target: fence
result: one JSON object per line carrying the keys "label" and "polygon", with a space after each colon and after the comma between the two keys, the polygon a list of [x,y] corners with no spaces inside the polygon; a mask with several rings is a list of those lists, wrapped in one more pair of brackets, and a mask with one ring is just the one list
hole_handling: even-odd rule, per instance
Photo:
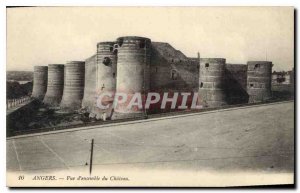
{"label": "fence", "polygon": [[16,107],[22,104],[26,103],[32,99],[28,96],[23,96],[23,97],[15,99],[7,99],[6,104],[6,108],[9,109]]}

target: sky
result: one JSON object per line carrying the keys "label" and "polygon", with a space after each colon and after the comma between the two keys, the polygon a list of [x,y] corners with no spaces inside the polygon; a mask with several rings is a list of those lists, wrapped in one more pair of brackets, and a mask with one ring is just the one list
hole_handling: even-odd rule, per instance
{"label": "sky", "polygon": [[201,58],[226,58],[227,63],[245,64],[250,60],[266,60],[274,62],[273,70],[279,71],[284,70],[291,70],[294,65],[294,9],[290,7],[34,7],[30,8],[7,8],[7,70],[33,70],[33,66],[57,63],[63,64],[67,61],[76,60],[84,60],[96,53],[96,46],[97,42],[114,40],[122,36],[140,36],[147,37],[156,42],[168,42],[176,49],[182,51],[187,57],[196,57],[199,51]]}

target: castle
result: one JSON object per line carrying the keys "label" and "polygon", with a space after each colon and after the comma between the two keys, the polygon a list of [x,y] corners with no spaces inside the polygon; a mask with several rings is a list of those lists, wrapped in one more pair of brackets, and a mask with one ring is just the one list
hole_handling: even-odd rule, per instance
{"label": "castle", "polygon": [[[271,90],[272,70],[273,62],[265,61],[250,61],[246,64],[228,64],[224,58],[200,58],[200,54],[195,58],[191,58],[184,55],[181,51],[177,50],[167,43],[159,42],[152,42],[149,38],[132,36],[125,36],[111,42],[101,42],[97,44],[97,50],[95,54],[83,61],[71,61],[64,64],[50,64],[48,66],[34,66],[34,79],[32,97],[39,99],[45,104],[54,107],[58,107],[65,109],[75,110],[83,108],[90,112],[90,116],[100,119],[104,111],[98,108],[96,104],[97,96],[104,92],[126,92],[130,99],[137,92],[141,93],[143,101],[148,92],[154,92],[162,94],[168,92],[170,98],[175,93],[198,93],[198,104],[203,105],[203,108],[216,107],[227,105],[249,103],[263,102],[269,100],[272,96]],[[130,117],[134,117],[150,113],[163,112],[164,110],[157,108],[154,104],[149,110],[133,108],[129,109],[125,108],[123,104],[119,104],[116,108],[111,107],[105,111],[107,118],[116,119]],[[104,98],[101,102],[105,104],[112,104],[114,99],[108,98]],[[179,97],[177,101],[187,100],[187,104],[191,105],[192,99],[189,97],[185,99]]]}

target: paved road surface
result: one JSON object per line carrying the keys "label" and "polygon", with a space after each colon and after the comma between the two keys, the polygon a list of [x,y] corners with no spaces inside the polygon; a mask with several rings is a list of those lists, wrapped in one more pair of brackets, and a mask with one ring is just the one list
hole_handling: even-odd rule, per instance
{"label": "paved road surface", "polygon": [[7,140],[7,171],[26,171],[31,172],[52,171],[82,167],[89,167],[85,165],[89,160],[90,139],[94,138],[95,142],[93,163],[98,167],[119,166],[137,168],[160,169],[175,169],[197,171],[202,169],[220,171],[243,171],[247,170],[271,172],[292,172],[294,161],[294,102],[273,104],[256,107],[251,107],[239,109],[174,118],[141,122],[137,123],[91,129],[24,137]]}

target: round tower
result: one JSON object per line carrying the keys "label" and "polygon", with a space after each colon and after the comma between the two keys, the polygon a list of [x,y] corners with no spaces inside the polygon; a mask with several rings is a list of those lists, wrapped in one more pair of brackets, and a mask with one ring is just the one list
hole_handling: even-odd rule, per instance
{"label": "round tower", "polygon": [[38,100],[43,100],[47,90],[47,83],[48,71],[48,67],[46,66],[34,66],[33,82],[33,86],[32,97],[35,98],[40,99]]}
{"label": "round tower", "polygon": [[56,107],[59,106],[61,99],[62,99],[64,82],[64,65],[62,64],[49,64],[48,67],[48,76],[47,91],[43,101],[46,104],[50,106]]}
{"label": "round tower", "polygon": [[199,92],[200,105],[203,105],[203,107],[216,107],[220,106],[225,105],[227,104],[226,99],[226,82],[225,69],[226,59],[220,58],[201,58],[200,61],[200,67],[199,74],[200,72],[199,81]]}
{"label": "round tower", "polygon": [[89,58],[85,60],[85,69],[84,92],[84,96],[82,102],[82,107],[87,109],[90,113],[95,104],[96,104],[96,55],[94,55]]}
{"label": "round tower", "polygon": [[71,61],[66,63],[65,67],[64,78],[64,87],[62,100],[59,107],[67,109],[74,110],[81,108],[81,105],[84,92],[84,84],[85,66],[85,62],[83,61]]}
{"label": "round tower", "polygon": [[[151,46],[151,40],[147,38],[142,37],[130,36],[125,37],[121,37],[117,39],[117,55],[118,59],[117,64],[117,68],[116,93],[125,93],[127,96],[127,101],[124,103],[118,103],[115,109],[114,118],[132,117],[144,115],[145,111],[143,108],[138,108],[138,106],[132,106],[132,108],[127,108],[130,101],[136,92],[142,95],[142,106],[144,106],[145,98],[150,86],[150,68]],[[117,102],[118,100],[116,97],[115,99]]]}
{"label": "round tower", "polygon": [[271,90],[272,66],[272,62],[266,61],[249,61],[247,64],[248,68],[247,69],[247,90],[249,97],[249,103],[262,102],[266,101],[272,97]]}
{"label": "round tower", "polygon": [[97,45],[97,54],[96,75],[96,80],[97,96],[101,96],[99,95],[106,93],[111,93],[112,97],[107,97],[101,98],[101,101],[97,101],[96,107],[98,107],[94,109],[97,111],[96,113],[106,112],[108,117],[110,117],[111,112],[107,112],[112,110],[107,110],[101,109],[97,104],[101,102],[101,104],[106,105],[104,106],[109,105],[111,107],[113,102],[113,96],[114,94],[116,90],[117,65],[117,52],[116,48],[117,46],[115,42],[99,42]]}

